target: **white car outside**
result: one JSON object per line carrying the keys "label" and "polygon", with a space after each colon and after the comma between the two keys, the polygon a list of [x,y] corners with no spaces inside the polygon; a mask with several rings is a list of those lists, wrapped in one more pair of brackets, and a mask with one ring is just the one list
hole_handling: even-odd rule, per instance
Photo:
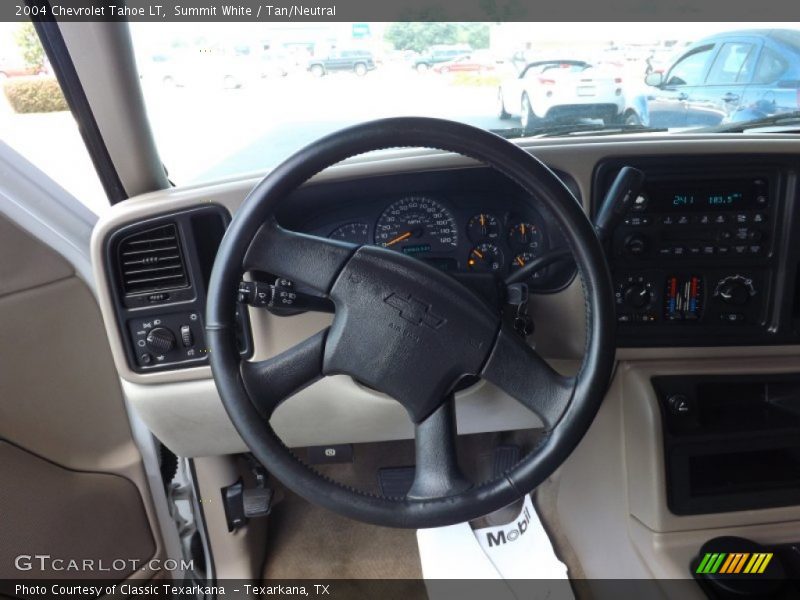
{"label": "white car outside", "polygon": [[547,60],[529,63],[517,77],[504,81],[498,91],[498,113],[501,118],[519,116],[523,129],[532,129],[539,121],[569,119],[603,119],[605,123],[625,121],[626,101],[620,76],[582,61],[570,60]]}

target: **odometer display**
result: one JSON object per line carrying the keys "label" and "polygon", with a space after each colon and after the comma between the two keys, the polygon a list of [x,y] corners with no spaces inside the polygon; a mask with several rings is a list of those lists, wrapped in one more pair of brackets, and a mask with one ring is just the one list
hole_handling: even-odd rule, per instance
{"label": "odometer display", "polygon": [[454,218],[450,211],[438,202],[430,198],[419,196],[410,196],[394,202],[380,216],[375,228],[375,244],[401,251],[408,247],[426,248],[426,252],[441,252],[455,250],[458,244],[458,229]]}

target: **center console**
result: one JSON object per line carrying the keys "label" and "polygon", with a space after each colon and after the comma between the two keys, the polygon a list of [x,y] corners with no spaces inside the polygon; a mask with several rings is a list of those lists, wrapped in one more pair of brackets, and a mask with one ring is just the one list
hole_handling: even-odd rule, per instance
{"label": "center console", "polygon": [[602,163],[595,172],[595,201],[601,197],[622,165],[636,166],[646,173],[646,183],[621,224],[614,230],[608,251],[614,282],[619,345],[624,346],[660,346],[795,343],[799,336],[790,318],[780,323],[778,287],[788,282],[778,274],[791,257],[785,247],[788,211],[786,170],[778,164],[751,159],[710,159],[688,163],[661,158],[657,159],[615,160]]}

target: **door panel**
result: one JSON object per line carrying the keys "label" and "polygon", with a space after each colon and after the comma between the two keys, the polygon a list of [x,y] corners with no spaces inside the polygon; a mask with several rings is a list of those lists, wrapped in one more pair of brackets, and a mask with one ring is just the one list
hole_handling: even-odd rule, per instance
{"label": "door panel", "polygon": [[[0,577],[68,575],[58,570],[18,572],[5,554],[59,554],[66,558],[98,559],[106,557],[145,560],[161,557],[163,545],[156,524],[155,513],[140,454],[132,437],[129,420],[97,303],[87,285],[77,277],[70,264],[49,248],[0,216],[0,491]],[[111,573],[120,580],[126,572]]]}

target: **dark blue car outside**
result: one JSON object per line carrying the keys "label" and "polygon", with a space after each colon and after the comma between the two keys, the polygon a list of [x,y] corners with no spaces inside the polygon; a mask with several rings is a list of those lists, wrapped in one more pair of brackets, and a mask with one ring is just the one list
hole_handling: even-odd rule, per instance
{"label": "dark blue car outside", "polygon": [[779,29],[735,31],[714,35],[694,43],[663,73],[655,72],[647,76],[648,91],[647,98],[650,126],[675,128],[712,126],[732,122],[742,122],[800,110],[800,31]]}

